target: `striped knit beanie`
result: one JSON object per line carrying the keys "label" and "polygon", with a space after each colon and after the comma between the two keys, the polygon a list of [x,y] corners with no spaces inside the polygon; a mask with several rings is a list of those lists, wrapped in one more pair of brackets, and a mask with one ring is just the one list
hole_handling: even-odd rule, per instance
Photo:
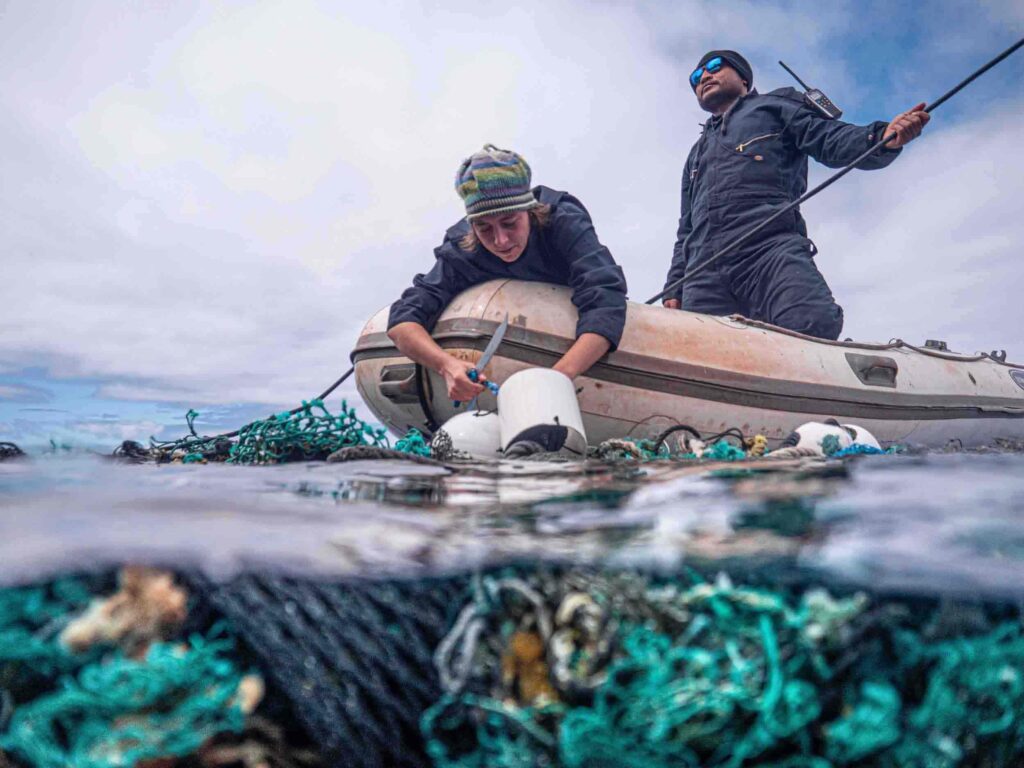
{"label": "striped knit beanie", "polygon": [[526,160],[513,151],[500,149],[488,143],[481,151],[475,153],[462,162],[457,172],[455,182],[456,190],[465,203],[467,219],[471,220],[487,215],[529,209],[536,205],[537,201],[531,190],[531,170]]}

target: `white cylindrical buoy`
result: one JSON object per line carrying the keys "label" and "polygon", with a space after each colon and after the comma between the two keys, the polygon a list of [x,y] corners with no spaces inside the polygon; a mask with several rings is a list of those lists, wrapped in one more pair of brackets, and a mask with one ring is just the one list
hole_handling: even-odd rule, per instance
{"label": "white cylindrical buoy", "polygon": [[586,453],[586,436],[573,381],[562,373],[546,368],[532,368],[517,372],[502,383],[498,396],[498,407],[502,449],[509,457],[539,452],[554,453],[583,458]]}
{"label": "white cylindrical buoy", "polygon": [[501,458],[502,448],[500,437],[500,425],[498,414],[492,411],[466,411],[457,414],[446,422],[435,432],[431,442],[432,454],[441,459],[457,458],[461,455],[467,455],[473,458],[489,460]]}

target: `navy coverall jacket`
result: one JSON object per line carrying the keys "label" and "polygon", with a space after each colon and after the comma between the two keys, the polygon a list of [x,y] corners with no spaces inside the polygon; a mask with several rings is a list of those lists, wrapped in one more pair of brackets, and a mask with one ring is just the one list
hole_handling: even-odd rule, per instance
{"label": "navy coverall jacket", "polygon": [[[862,127],[824,118],[805,104],[801,93],[791,88],[782,88],[763,95],[753,90],[723,116],[711,116],[688,157],[682,179],[681,214],[667,287],[740,235],[807,191],[807,155],[830,167],[844,167],[880,138],[888,122],[878,122]],[[684,309],[716,315],[740,314],[822,338],[839,338],[843,314],[813,262],[814,246],[807,238],[807,228],[798,209],[786,214],[735,252],[683,284],[680,290],[665,298],[679,298]],[[887,166],[901,150],[880,150],[857,167],[870,170]]]}
{"label": "navy coverall jacket", "polygon": [[527,247],[515,262],[506,263],[480,245],[472,252],[463,251],[457,243],[469,232],[470,224],[464,219],[446,231],[444,242],[434,252],[437,261],[428,273],[416,275],[412,284],[391,307],[388,328],[403,322],[416,322],[430,330],[451,300],[463,290],[493,279],[513,279],[553,283],[572,287],[572,300],[579,313],[575,336],[588,332],[603,335],[615,349],[621,337],[626,315],[626,284],[624,275],[607,248],[599,242],[590,217],[582,203],[570,194],[539,186],[532,191],[539,201],[551,207],[551,217],[543,228],[532,223]]}

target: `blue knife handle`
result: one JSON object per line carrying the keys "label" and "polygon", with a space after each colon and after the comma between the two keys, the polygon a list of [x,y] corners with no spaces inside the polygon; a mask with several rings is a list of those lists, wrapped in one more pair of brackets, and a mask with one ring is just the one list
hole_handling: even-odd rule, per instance
{"label": "blue knife handle", "polygon": [[[472,382],[477,383],[479,380],[479,372],[475,367],[467,372],[467,376]],[[497,395],[499,391],[499,385],[488,380],[484,385],[495,395]],[[461,407],[461,401],[454,401],[454,407],[457,408]]]}

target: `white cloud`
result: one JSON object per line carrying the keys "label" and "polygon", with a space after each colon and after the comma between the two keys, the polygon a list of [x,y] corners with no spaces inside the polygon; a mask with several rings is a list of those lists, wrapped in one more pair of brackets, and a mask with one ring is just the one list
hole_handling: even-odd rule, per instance
{"label": "white cloud", "polygon": [[821,195],[821,202],[808,203],[806,213],[821,253],[816,260],[846,310],[847,322],[845,332],[859,338],[887,339],[896,335],[921,344],[926,338],[943,338],[964,352],[1005,347],[1024,358],[1024,306],[1015,297],[1015,286],[1019,284],[1021,245],[1024,240],[1024,221],[1018,212],[1024,194],[1024,175],[1019,161],[1017,112],[996,112],[947,129],[938,118],[926,129],[929,134],[907,148],[890,168],[877,172],[855,174]]}

